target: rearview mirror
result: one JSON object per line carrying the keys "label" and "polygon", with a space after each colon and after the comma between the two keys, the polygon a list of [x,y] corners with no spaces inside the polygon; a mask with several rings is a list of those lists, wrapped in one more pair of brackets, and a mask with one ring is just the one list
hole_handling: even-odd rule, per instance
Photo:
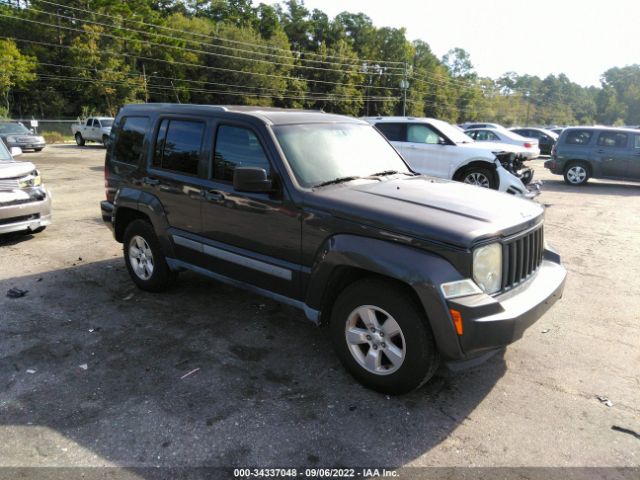
{"label": "rearview mirror", "polygon": [[269,193],[273,191],[273,182],[269,180],[265,169],[257,167],[238,167],[234,169],[233,181],[234,190],[242,192],[261,193]]}
{"label": "rearview mirror", "polygon": [[21,148],[19,147],[11,147],[10,150],[11,155],[14,157],[21,155],[22,155],[23,152]]}

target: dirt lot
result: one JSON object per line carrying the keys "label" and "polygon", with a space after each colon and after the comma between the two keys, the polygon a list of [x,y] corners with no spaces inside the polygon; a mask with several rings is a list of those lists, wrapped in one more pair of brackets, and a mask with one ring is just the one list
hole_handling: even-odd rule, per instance
{"label": "dirt lot", "polygon": [[[103,148],[63,145],[20,157],[37,163],[54,195],[54,224],[36,236],[11,235],[0,238],[0,466],[336,466],[640,466],[640,185],[592,180],[584,188],[570,188],[536,164],[536,177],[546,181],[538,201],[547,204],[546,237],[561,253],[569,272],[564,298],[502,356],[465,373],[439,376],[418,392],[392,399],[361,388],[340,366],[325,335],[295,310],[192,274],[182,274],[180,284],[164,295],[139,292],[128,278],[119,246],[101,221],[98,203],[103,197]],[[10,299],[4,295],[12,286],[28,290],[26,298]],[[595,396],[604,395],[614,403],[609,408]]]}

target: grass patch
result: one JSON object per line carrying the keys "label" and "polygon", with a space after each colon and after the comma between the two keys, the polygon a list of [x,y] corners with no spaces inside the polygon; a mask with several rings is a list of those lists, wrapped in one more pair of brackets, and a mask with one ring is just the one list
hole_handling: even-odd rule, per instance
{"label": "grass patch", "polygon": [[51,144],[62,143],[73,141],[73,137],[69,135],[65,135],[58,132],[53,131],[51,132],[42,132],[41,134],[44,138],[47,144]]}

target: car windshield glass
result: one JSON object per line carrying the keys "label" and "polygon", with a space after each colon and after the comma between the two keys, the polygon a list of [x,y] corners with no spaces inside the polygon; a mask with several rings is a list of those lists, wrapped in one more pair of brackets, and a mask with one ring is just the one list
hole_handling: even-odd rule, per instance
{"label": "car windshield glass", "polygon": [[433,120],[432,122],[434,127],[438,129],[443,134],[455,143],[472,143],[473,139],[450,124],[446,122],[438,120]]}
{"label": "car windshield glass", "polygon": [[411,174],[410,170],[395,150],[373,126],[359,124],[302,124],[273,127],[276,137],[299,183],[306,188],[339,179],[365,177],[381,172],[394,171],[400,173]]}
{"label": "car windshield glass", "polygon": [[6,147],[2,141],[0,141],[0,161],[10,161],[13,159],[12,158],[9,151]]}
{"label": "car windshield glass", "polygon": [[0,134],[28,134],[31,132],[26,128],[20,124],[12,123],[5,123],[0,125]]}
{"label": "car windshield glass", "polygon": [[101,119],[100,122],[103,128],[106,127],[111,127],[113,124],[113,120],[111,119]]}

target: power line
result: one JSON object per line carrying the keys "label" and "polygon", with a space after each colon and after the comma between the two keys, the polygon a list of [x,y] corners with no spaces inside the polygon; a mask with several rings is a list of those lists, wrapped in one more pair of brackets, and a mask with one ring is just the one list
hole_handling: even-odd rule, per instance
{"label": "power line", "polygon": [[[293,53],[299,57],[304,55],[353,61],[353,58],[349,57],[334,55],[323,55],[310,52],[293,51],[273,46],[268,46],[247,42],[238,41],[215,36],[210,36],[203,34],[150,23],[142,21],[129,19],[119,16],[110,15],[93,10],[89,10],[56,3],[45,0],[39,0],[40,2],[58,7],[65,8],[121,21],[122,22],[128,22],[174,32],[186,34],[204,38],[217,40],[229,43],[257,48]],[[403,65],[405,62],[391,61],[385,61],[370,59],[359,59],[360,62],[394,65]]]}
{"label": "power line", "polygon": [[[149,57],[122,52],[116,52],[108,50],[100,50],[101,54],[121,56],[154,62],[158,62],[173,65],[178,65],[210,70],[254,76],[259,76],[289,80],[310,82],[313,83],[330,85],[354,87],[366,88],[367,85],[338,82],[281,75],[238,70],[186,62],[175,61]],[[0,35],[1,38],[56,48],[61,48],[73,50],[79,48],[69,45],[59,45],[54,43],[23,39],[5,36]],[[397,91],[399,88],[379,86],[371,86],[368,88]]]}

